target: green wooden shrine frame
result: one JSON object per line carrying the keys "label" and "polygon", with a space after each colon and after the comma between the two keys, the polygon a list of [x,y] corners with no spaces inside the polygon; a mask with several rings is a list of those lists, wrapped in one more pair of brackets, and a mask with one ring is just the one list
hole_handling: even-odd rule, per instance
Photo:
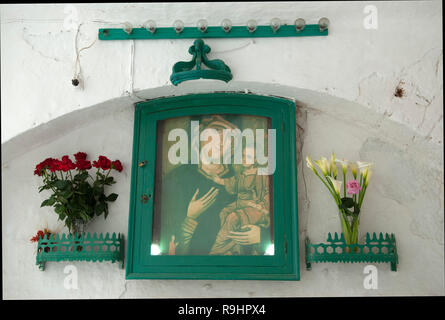
{"label": "green wooden shrine frame", "polygon": [[[208,94],[196,94],[156,99],[135,104],[135,111],[129,225],[127,253],[126,279],[251,279],[274,280],[299,280],[299,263],[297,201],[295,104],[291,101],[286,99],[237,93],[212,93]],[[274,247],[274,255],[265,256],[167,255],[151,255],[154,202],[156,196],[155,175],[157,122],[165,119],[204,114],[232,114],[263,116],[271,119],[271,128],[276,130],[276,168],[273,178],[273,205],[274,219],[273,223]]]}

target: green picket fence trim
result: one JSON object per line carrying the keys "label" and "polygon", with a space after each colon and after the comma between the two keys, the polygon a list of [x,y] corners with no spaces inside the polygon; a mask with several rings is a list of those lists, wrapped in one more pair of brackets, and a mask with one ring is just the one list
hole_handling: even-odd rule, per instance
{"label": "green picket fence trim", "polygon": [[322,243],[312,244],[307,236],[305,243],[306,254],[306,269],[311,271],[311,263],[327,262],[356,263],[362,262],[381,263],[391,263],[391,271],[397,271],[398,257],[395,235],[386,233],[385,236],[380,232],[379,236],[374,232],[372,236],[367,232],[365,244],[353,244],[347,245],[342,232],[340,238],[336,232],[333,239],[331,233],[328,234],[327,243]]}
{"label": "green picket fence trim", "polygon": [[124,269],[124,239],[123,234],[112,233],[111,237],[109,233],[103,234],[98,234],[83,233],[75,235],[68,234],[45,236],[38,240],[36,259],[36,264],[42,272],[45,268],[45,263],[49,261],[83,261],[102,262],[104,261],[119,262],[119,268]]}

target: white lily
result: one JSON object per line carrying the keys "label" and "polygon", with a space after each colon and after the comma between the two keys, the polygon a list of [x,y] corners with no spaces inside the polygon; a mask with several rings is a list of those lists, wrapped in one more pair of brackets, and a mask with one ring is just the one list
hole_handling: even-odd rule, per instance
{"label": "white lily", "polygon": [[353,175],[354,179],[357,179],[357,173],[358,167],[357,163],[353,162],[349,163],[349,165],[350,169],[351,167],[351,171]]}
{"label": "white lily", "polygon": [[334,151],[331,156],[330,163],[331,168],[332,170],[331,172],[333,177],[336,178],[338,173],[337,164],[336,166],[335,160],[335,156]]}
{"label": "white lily", "polygon": [[321,170],[324,176],[330,175],[329,174],[330,170],[330,166],[329,163],[325,157],[323,157],[319,160],[315,161],[315,162]]}
{"label": "white lily", "polygon": [[307,167],[313,170],[315,169],[315,168],[311,160],[310,156],[308,156],[307,155],[306,160]]}
{"label": "white lily", "polygon": [[345,161],[343,157],[341,160],[337,159],[335,160],[336,162],[341,164],[343,173],[345,175],[347,171],[349,164],[350,166],[350,161],[346,160]]}
{"label": "white lily", "polygon": [[370,170],[368,170],[365,177],[364,182],[364,186],[367,187],[369,183],[370,178],[372,175],[372,171]]}
{"label": "white lily", "polygon": [[325,165],[327,169],[328,174],[330,174],[331,170],[331,165],[329,160],[328,162],[328,159],[324,157],[321,157],[321,159]]}
{"label": "white lily", "polygon": [[333,186],[334,186],[334,190],[336,191],[337,195],[341,196],[340,195],[340,190],[342,185],[342,181],[340,181],[335,179],[330,176],[328,176],[329,180],[331,181]]}
{"label": "white lily", "polygon": [[358,161],[357,162],[358,169],[359,169],[361,174],[363,175],[365,172],[366,171],[374,166],[374,163],[370,162],[366,162]]}
{"label": "white lily", "polygon": [[374,165],[373,163],[369,162],[365,162],[357,161],[357,164],[360,171],[360,173],[363,179],[363,184],[364,184],[371,169]]}

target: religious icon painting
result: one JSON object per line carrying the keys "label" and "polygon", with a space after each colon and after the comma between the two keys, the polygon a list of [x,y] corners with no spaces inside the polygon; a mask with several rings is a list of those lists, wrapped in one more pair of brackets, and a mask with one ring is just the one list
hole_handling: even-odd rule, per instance
{"label": "religious icon painting", "polygon": [[295,107],[292,102],[284,99],[233,93],[219,94],[201,94],[151,100],[136,104],[129,229],[126,272],[128,279],[154,278],[175,279],[255,279],[299,280],[295,136]]}

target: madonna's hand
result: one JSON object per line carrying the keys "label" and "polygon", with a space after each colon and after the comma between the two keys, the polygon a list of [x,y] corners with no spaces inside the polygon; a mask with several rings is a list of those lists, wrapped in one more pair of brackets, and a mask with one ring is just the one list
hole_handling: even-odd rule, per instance
{"label": "madonna's hand", "polygon": [[206,210],[213,204],[219,191],[220,190],[213,187],[212,187],[206,194],[199,199],[196,199],[197,196],[199,192],[199,189],[196,189],[196,191],[188,206],[187,213],[188,218],[196,219]]}

